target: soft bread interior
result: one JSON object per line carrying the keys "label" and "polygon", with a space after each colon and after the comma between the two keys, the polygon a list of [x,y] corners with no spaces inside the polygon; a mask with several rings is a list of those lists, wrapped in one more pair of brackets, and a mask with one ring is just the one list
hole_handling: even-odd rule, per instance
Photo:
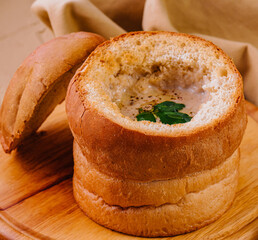
{"label": "soft bread interior", "polygon": [[[125,125],[129,128],[144,131],[161,132],[165,134],[204,126],[222,117],[231,108],[233,108],[237,100],[236,89],[242,89],[240,75],[236,72],[232,66],[231,60],[219,49],[210,43],[194,37],[190,38],[183,35],[168,33],[158,33],[160,34],[151,33],[126,35],[128,37],[120,37],[104,44],[90,56],[88,63],[81,72],[87,76],[79,84],[84,94],[82,97],[87,99],[91,105],[106,117],[119,124]],[[135,121],[135,116],[138,112],[138,108],[142,105],[148,104],[152,102],[158,103],[167,100],[171,100],[186,104],[185,112],[194,117],[191,121],[187,123],[170,126],[161,123],[139,122]]]}

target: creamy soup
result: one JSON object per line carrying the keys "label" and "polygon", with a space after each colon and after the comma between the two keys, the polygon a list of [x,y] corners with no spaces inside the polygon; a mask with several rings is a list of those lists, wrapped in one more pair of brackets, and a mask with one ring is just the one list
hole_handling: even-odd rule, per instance
{"label": "creamy soup", "polygon": [[122,114],[129,117],[133,120],[136,120],[136,117],[139,113],[140,108],[147,111],[152,109],[154,105],[161,103],[165,101],[172,101],[178,103],[183,103],[186,107],[179,111],[185,113],[192,117],[196,114],[201,104],[206,99],[204,92],[193,87],[185,88],[179,88],[162,90],[154,86],[149,85],[149,86],[145,88],[144,92],[139,92],[134,89],[127,89],[123,95],[121,99],[117,104]]}
{"label": "creamy soup", "polygon": [[207,93],[203,90],[204,80],[210,77],[207,68],[204,66],[192,66],[188,65],[183,62],[178,62],[174,65],[153,65],[143,68],[132,68],[128,74],[122,67],[114,77],[109,79],[110,94],[113,102],[115,102],[119,108],[122,114],[134,120],[139,113],[139,109],[147,110],[151,110],[154,105],[167,101],[171,101],[184,104],[186,106],[180,112],[185,113],[192,117],[198,112],[202,103],[206,102],[208,98]]}

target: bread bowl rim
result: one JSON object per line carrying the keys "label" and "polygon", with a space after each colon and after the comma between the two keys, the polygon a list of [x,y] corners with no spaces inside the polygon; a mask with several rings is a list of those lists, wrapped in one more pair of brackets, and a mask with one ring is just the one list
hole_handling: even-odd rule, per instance
{"label": "bread bowl rim", "polygon": [[[187,34],[164,31],[141,31],[137,32],[132,32],[123,34],[106,41],[98,46],[90,55],[78,71],[74,78],[73,84],[76,84],[77,91],[83,104],[86,109],[90,109],[93,111],[97,111],[100,116],[123,128],[134,131],[140,132],[146,135],[169,137],[181,137],[198,134],[201,131],[212,129],[219,125],[221,126],[234,116],[241,102],[244,98],[242,91],[243,87],[242,77],[231,59],[218,47],[211,42],[197,36]],[[159,123],[154,123],[147,121],[138,122],[130,119],[122,114],[116,118],[104,112],[102,107],[95,104],[95,105],[86,97],[90,90],[82,89],[80,82],[85,78],[87,78],[87,70],[97,54],[101,51],[109,46],[114,42],[120,41],[122,39],[136,35],[140,35],[142,34],[146,34],[150,36],[158,34],[167,34],[178,37],[185,37],[185,38],[200,42],[210,48],[221,56],[226,63],[232,74],[236,74],[235,78],[237,78],[234,92],[231,96],[232,101],[223,115],[218,118],[212,118],[212,120],[204,124],[200,124],[196,126],[191,125],[191,122],[180,124],[170,125]],[[127,118],[126,124],[122,124],[119,120],[121,116]],[[157,130],[157,125],[162,126],[163,130]],[[152,127],[156,125],[156,130],[152,130],[148,127]]]}

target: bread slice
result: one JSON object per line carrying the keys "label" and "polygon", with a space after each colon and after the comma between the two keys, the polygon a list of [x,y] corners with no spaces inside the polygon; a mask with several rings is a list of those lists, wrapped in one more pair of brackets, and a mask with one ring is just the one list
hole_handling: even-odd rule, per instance
{"label": "bread slice", "polygon": [[53,39],[37,48],[33,53],[28,56],[17,70],[11,80],[4,97],[0,112],[0,138],[2,146],[6,152],[10,152],[18,146],[24,138],[28,136],[37,129],[58,104],[64,100],[66,93],[67,87],[76,70],[94,49],[106,39],[93,33],[77,32]]}
{"label": "bread slice", "polygon": [[134,235],[151,237],[176,235],[195,230],[214,221],[222,215],[231,205],[235,195],[238,181],[239,149],[234,152],[232,156],[218,166],[212,169],[196,173],[183,178],[165,180],[157,181],[143,182],[132,180],[123,180],[110,177],[96,170],[87,160],[82,153],[78,144],[75,141],[74,146],[75,173],[73,178],[74,194],[75,198],[81,209],[92,219],[98,223],[116,231]]}
{"label": "bread slice", "polygon": [[[220,49],[211,43],[200,38],[184,34],[167,32],[136,32],[122,35],[100,45],[88,58],[71,82],[66,99],[66,110],[70,126],[76,141],[80,144],[83,153],[87,159],[99,171],[114,178],[137,180],[141,181],[162,180],[174,178],[181,178],[193,173],[212,169],[225,161],[239,147],[247,122],[243,92],[242,78],[230,58]],[[150,96],[159,93],[174,97],[176,102],[182,103],[193,108],[192,121],[182,124],[170,125],[145,121],[138,122],[134,117],[125,111],[128,104],[128,96]]]}

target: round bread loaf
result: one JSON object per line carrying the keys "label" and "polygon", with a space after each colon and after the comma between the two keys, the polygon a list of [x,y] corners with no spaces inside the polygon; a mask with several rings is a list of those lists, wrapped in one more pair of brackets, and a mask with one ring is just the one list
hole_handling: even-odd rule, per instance
{"label": "round bread loaf", "polygon": [[[135,32],[122,35],[105,42],[96,48],[75,75],[68,88],[66,100],[66,108],[69,124],[75,139],[74,148],[74,196],[82,210],[94,221],[114,230],[138,236],[168,236],[188,232],[209,224],[223,214],[233,201],[237,185],[239,158],[239,146],[243,136],[247,121],[241,76],[230,58],[220,49],[213,44],[200,38],[185,34],[166,32]],[[136,116],[145,105],[152,106],[169,100],[186,105],[184,111],[192,117],[190,122],[171,125],[161,123],[161,119],[156,122],[146,121],[137,121]]]}
{"label": "round bread loaf", "polygon": [[[211,169],[220,164],[233,154],[240,144],[247,122],[243,92],[242,78],[230,58],[220,49],[211,43],[200,38],[183,34],[167,32],[136,32],[122,35],[100,45],[89,57],[75,76],[69,87],[66,102],[66,107],[69,123],[74,136],[88,161],[92,163],[96,169],[106,174],[117,178],[147,181],[182,177],[195,172]],[[193,105],[194,113],[191,121],[183,124],[170,125],[145,121],[138,122],[130,116],[123,112],[123,100],[128,95],[135,94],[140,96],[153,94],[153,90],[161,94],[169,92],[182,94],[175,101],[189,105]],[[184,95],[189,95],[185,100]]]}
{"label": "round bread loaf", "polygon": [[133,180],[122,180],[111,177],[97,171],[87,160],[82,153],[78,144],[74,142],[74,160],[75,164],[73,182],[74,192],[74,196],[81,209],[92,219],[98,223],[116,231],[139,236],[151,237],[176,235],[195,230],[208,224],[214,221],[218,218],[229,208],[234,198],[238,183],[239,149],[236,150],[231,157],[218,166],[212,169],[190,175],[186,177],[167,180],[145,182],[141,182]]}
{"label": "round bread loaf", "polygon": [[104,174],[95,169],[91,163],[89,163],[82,153],[78,144],[74,141],[74,158],[75,162],[74,167],[74,178],[76,182],[80,182],[81,186],[90,192],[100,197],[109,205],[116,205],[124,208],[129,207],[137,207],[147,205],[156,207],[168,203],[174,204],[178,202],[189,193],[193,192],[197,193],[200,192],[211,185],[216,184],[221,181],[229,175],[237,170],[239,159],[239,150],[236,150],[231,157],[213,169],[194,173],[179,179],[177,178],[173,179],[143,182],[142,181],[118,179]]}

